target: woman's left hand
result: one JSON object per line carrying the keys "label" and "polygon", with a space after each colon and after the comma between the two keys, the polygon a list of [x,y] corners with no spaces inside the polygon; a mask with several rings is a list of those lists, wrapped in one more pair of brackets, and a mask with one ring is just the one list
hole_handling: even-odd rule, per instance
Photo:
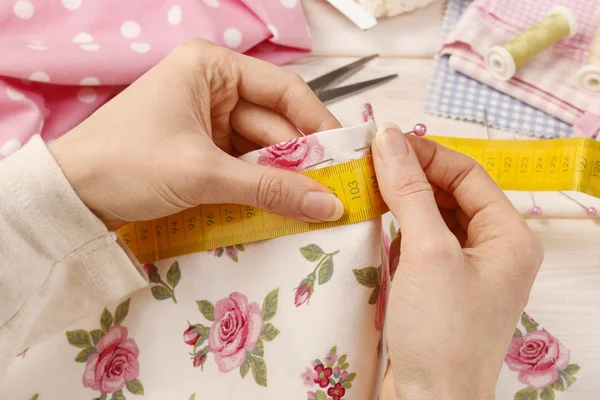
{"label": "woman's left hand", "polygon": [[341,127],[339,123],[298,75],[267,63],[217,46],[203,40],[191,40],[175,49],[162,61],[73,130],[50,144],[50,149],[80,198],[112,230],[129,221],[148,220],[169,215],[200,204],[233,203],[250,205],[296,219],[314,222],[338,219],[343,213],[342,205],[324,186],[300,174],[242,162],[234,156],[266,146],[296,138],[304,134]]}

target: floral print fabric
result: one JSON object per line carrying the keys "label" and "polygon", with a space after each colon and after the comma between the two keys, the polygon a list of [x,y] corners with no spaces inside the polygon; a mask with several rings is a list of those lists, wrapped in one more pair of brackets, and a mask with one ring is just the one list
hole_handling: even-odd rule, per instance
{"label": "floral print fabric", "polygon": [[[143,265],[150,282],[147,287],[29,348],[21,351],[0,383],[0,399],[99,399],[103,400],[142,399],[209,399],[376,400],[386,367],[385,314],[389,289],[393,281],[393,271],[389,271],[389,246],[399,226],[390,214],[367,222],[197,253]],[[497,400],[513,400],[567,398],[579,375],[579,367],[567,347],[528,317],[523,317],[507,353],[498,386]],[[369,121],[359,126],[321,133],[252,153],[243,157],[244,161],[297,171],[309,168],[320,162],[341,163],[364,155],[356,150],[369,144],[375,132],[374,122]]]}

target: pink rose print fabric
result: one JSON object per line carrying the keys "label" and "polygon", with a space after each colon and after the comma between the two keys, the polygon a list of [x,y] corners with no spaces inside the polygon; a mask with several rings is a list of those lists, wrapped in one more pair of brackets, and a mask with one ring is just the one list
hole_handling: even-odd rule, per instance
{"label": "pink rose print fabric", "polygon": [[138,357],[140,353],[139,347],[133,339],[128,337],[128,329],[122,325],[129,312],[131,298],[116,307],[114,316],[106,307],[100,317],[100,328],[88,331],[82,329],[66,332],[67,342],[73,346],[82,349],[75,358],[75,362],[86,362],[83,374],[82,381],[84,387],[100,393],[100,399],[106,399],[109,393],[113,399],[125,399],[124,388],[132,394],[139,395],[144,393],[143,385],[138,378],[140,371]]}
{"label": "pink rose print fabric", "polygon": [[[231,400],[248,399],[369,400],[377,399],[388,361],[385,331],[388,294],[393,283],[390,277],[389,264],[391,240],[396,236],[398,224],[389,213],[382,217],[366,222],[196,253],[143,265],[141,270],[148,278],[148,286],[63,329],[15,356],[12,365],[0,382],[0,399],[92,399],[109,400],[138,399]],[[577,353],[527,316],[519,323],[502,368],[496,396],[497,400],[582,400],[577,391],[585,365],[580,371]],[[369,145],[377,129],[370,118],[365,124],[324,132],[244,155],[241,159],[249,163],[262,163],[292,170],[316,168],[314,164],[328,159],[334,164],[359,158],[355,149]]]}
{"label": "pink rose print fabric", "polygon": [[577,380],[576,375],[580,369],[579,365],[570,363],[570,352],[560,341],[545,330],[540,328],[538,323],[524,312],[520,320],[525,333],[517,327],[505,358],[505,363],[509,370],[518,373],[518,381],[527,386],[515,395],[515,399],[525,398],[529,396],[533,398],[552,399],[558,394],[555,392],[564,392]]}
{"label": "pink rose print fabric", "polygon": [[[454,29],[445,39],[440,53],[450,55],[450,66],[457,71],[543,111],[571,125],[580,125],[582,120],[600,114],[600,103],[595,95],[580,89],[577,84],[577,71],[586,64],[596,33],[595,13],[600,7],[600,0],[477,0],[470,6]],[[513,78],[507,82],[497,80],[485,69],[484,58],[487,49],[496,45],[502,45],[534,24],[544,19],[550,9],[555,6],[564,6],[571,10],[576,19],[579,28],[577,34],[556,44],[519,68]]]}
{"label": "pink rose print fabric", "polygon": [[274,145],[259,151],[260,156],[258,159],[258,164],[263,165],[270,166],[282,169],[300,172],[310,166],[323,160],[324,152],[324,148],[314,136],[307,136],[298,138],[286,143]]}
{"label": "pink rose print fabric", "polygon": [[191,38],[203,38],[236,51],[277,64],[285,64],[305,56],[311,51],[311,42],[303,9],[300,0],[137,0],[124,2],[119,0],[88,1],[84,0],[6,0],[0,6],[0,47],[2,55],[0,61],[0,159],[15,151],[33,135],[40,133],[45,140],[55,139],[69,130],[163,58],[171,49]]}

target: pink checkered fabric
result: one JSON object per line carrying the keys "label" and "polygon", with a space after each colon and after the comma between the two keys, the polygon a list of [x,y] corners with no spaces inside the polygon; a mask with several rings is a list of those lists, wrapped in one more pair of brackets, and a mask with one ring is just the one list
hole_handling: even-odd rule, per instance
{"label": "pink checkered fabric", "polygon": [[596,29],[594,19],[594,14],[600,7],[600,2],[592,0],[536,0],[532,1],[514,0],[486,0],[479,5],[506,27],[510,31],[515,34],[522,32],[546,17],[550,9],[555,6],[563,6],[571,10],[578,22],[578,33],[573,37],[556,44],[555,52],[582,62],[588,59],[590,46],[594,39]]}
{"label": "pink checkered fabric", "polygon": [[[570,124],[574,124],[587,112],[600,114],[600,100],[580,90],[577,84],[577,71],[585,64],[596,29],[592,18],[596,9],[600,8],[600,0],[564,0],[560,1],[542,0],[477,0],[466,12],[455,28],[448,36],[440,53],[450,55],[450,66],[457,71],[522,101]],[[553,5],[565,5],[576,15],[580,28],[577,35],[554,46],[520,68],[513,79],[507,82],[497,81],[485,68],[483,59],[487,49],[495,45],[501,45],[543,18]]]}

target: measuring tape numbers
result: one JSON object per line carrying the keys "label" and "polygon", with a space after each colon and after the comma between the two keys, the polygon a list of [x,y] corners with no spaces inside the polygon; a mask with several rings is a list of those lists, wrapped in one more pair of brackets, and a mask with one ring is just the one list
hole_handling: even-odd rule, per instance
{"label": "measuring tape numbers", "polygon": [[[218,248],[366,221],[382,215],[388,210],[380,194],[375,174],[372,157],[368,157],[301,173],[328,187],[344,203],[345,215],[339,221],[311,224],[290,219],[249,206],[230,204],[204,205],[187,210],[168,217],[151,221],[130,223],[117,232],[141,263]],[[427,137],[442,145],[472,157],[481,164],[503,190],[530,191],[578,191],[600,198],[600,142],[586,138],[577,138],[542,140],[497,140],[444,137]]]}
{"label": "measuring tape numbers", "polygon": [[117,231],[120,236],[141,263],[244,243],[253,242],[293,234],[367,221],[382,215],[388,210],[380,194],[371,156],[324,168],[307,171],[301,173],[327,186],[344,204],[345,214],[339,221],[320,223],[307,223],[284,217],[249,206],[232,204],[204,205],[187,210],[168,217],[145,222],[130,223]]}

